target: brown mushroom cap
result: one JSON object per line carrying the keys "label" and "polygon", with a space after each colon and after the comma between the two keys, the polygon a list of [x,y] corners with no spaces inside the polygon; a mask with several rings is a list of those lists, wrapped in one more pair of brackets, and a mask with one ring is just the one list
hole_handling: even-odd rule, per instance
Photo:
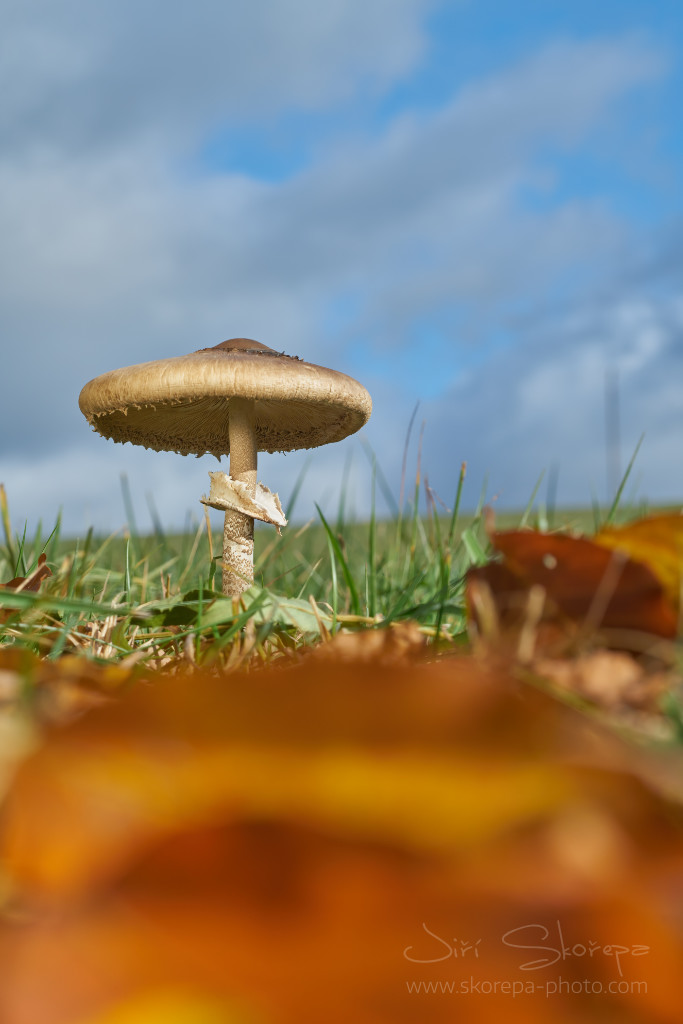
{"label": "brown mushroom cap", "polygon": [[229,454],[229,410],[231,397],[254,400],[257,451],[271,452],[310,448],[343,439],[366,424],[372,409],[371,397],[362,385],[349,376],[277,352],[251,339],[237,338],[188,355],[140,364],[105,373],[86,384],[79,397],[79,406],[93,428],[104,437],[157,450],[199,455],[210,453],[218,457]]}

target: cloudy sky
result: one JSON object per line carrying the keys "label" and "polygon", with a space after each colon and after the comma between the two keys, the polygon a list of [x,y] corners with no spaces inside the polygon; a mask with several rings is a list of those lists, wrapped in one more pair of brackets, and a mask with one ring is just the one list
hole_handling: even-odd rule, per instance
{"label": "cloudy sky", "polygon": [[[437,495],[450,506],[462,460],[468,462],[466,504],[474,505],[484,481],[501,506],[524,506],[541,472],[556,481],[559,504],[606,500],[617,456],[606,457],[605,381],[619,394],[621,468],[645,434],[633,477],[640,496],[659,502],[683,497],[683,124],[683,6],[676,0],[515,0],[274,0],[176,3],[142,0],[0,0],[0,480],[6,484],[15,528],[53,520],[61,507],[68,531],[117,529],[124,521],[120,476],[127,473],[141,528],[149,527],[148,494],[168,527],[198,515],[215,459],[153,453],[103,440],[91,431],[77,407],[78,392],[89,378],[118,366],[184,353],[241,335],[356,376],[373,395],[374,415],[362,434],[398,498],[406,429],[419,401],[407,464],[412,477],[423,422],[422,467]],[[348,459],[349,498],[359,516],[369,510],[369,462],[360,436],[311,455],[296,517],[314,515],[314,500],[334,511]],[[308,455],[261,455],[259,476],[286,501]]]}

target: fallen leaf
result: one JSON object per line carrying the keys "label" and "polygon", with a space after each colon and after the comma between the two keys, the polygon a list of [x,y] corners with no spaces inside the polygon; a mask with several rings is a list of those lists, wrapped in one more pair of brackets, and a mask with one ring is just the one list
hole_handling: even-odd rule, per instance
{"label": "fallen leaf", "polygon": [[[677,1024],[680,1019],[679,965],[683,956],[683,831],[681,806],[650,784],[643,763],[665,763],[680,789],[680,757],[670,761],[627,747],[606,731],[510,674],[460,654],[433,665],[303,660],[293,667],[226,676],[195,670],[176,677],[152,674],[118,700],[50,733],[43,747],[21,764],[3,808],[0,842],[0,1020],[5,1024],[132,1024],[157,1018],[185,1024],[349,1024],[451,1023],[455,1016],[478,1022],[597,1024],[611,1018],[626,1024]],[[525,968],[543,953],[549,963],[538,972]]]}
{"label": "fallen leaf", "polygon": [[561,687],[610,710],[629,708],[643,709],[656,713],[660,696],[672,687],[674,680],[671,673],[663,671],[648,671],[644,665],[626,652],[619,651],[597,650],[579,655],[575,658],[552,659],[542,656],[531,663],[530,668],[539,675],[551,680]]}
{"label": "fallen leaf", "polygon": [[[53,574],[46,564],[46,556],[43,552],[39,557],[38,562],[34,570],[26,577],[17,577],[3,584],[0,584],[0,589],[13,590],[24,592],[38,592],[43,581]],[[7,621],[12,615],[16,613],[17,609],[5,604],[0,610],[0,623]]]}
{"label": "fallen leaf", "polygon": [[645,517],[619,527],[605,527],[593,537],[593,542],[609,549],[622,551],[631,558],[647,565],[664,587],[668,600],[674,610],[679,612],[683,569],[683,514]]}
{"label": "fallen leaf", "polygon": [[236,1005],[234,1001],[215,998],[169,985],[139,993],[114,1007],[81,1024],[259,1024],[253,1014],[242,1006]]}
{"label": "fallen leaf", "polygon": [[108,701],[136,678],[137,672],[115,662],[103,665],[82,656],[64,655],[55,660],[37,657],[32,651],[17,646],[0,649],[0,705],[5,701],[7,706],[28,714],[40,725],[57,722],[64,722],[90,709]]}
{"label": "fallen leaf", "polygon": [[46,556],[43,552],[39,557],[36,567],[27,577],[17,577],[1,585],[0,586],[7,589],[15,589],[25,591],[37,592],[43,580],[52,575],[50,568],[46,564]]}
{"label": "fallen leaf", "polygon": [[384,626],[380,625],[373,629],[366,628],[355,630],[341,629],[327,641],[316,645],[305,652],[305,657],[323,661],[369,662],[375,664],[405,664],[406,660],[417,659],[425,656],[427,650],[425,637],[417,623],[412,621],[394,623]]}
{"label": "fallen leaf", "polygon": [[[491,590],[497,615],[504,628],[521,629],[528,615],[529,595],[533,587],[542,588],[545,599],[539,622],[571,623],[580,630],[585,638],[597,633],[613,647],[637,651],[656,645],[656,637],[672,641],[677,634],[678,620],[677,608],[671,603],[663,585],[649,566],[633,559],[621,550],[612,550],[587,538],[522,530],[490,533],[491,544],[505,557],[503,563],[470,569],[467,574],[469,612],[473,622],[482,621],[472,598],[472,584],[485,584]],[[577,633],[576,628],[566,630],[567,639],[573,642]]]}

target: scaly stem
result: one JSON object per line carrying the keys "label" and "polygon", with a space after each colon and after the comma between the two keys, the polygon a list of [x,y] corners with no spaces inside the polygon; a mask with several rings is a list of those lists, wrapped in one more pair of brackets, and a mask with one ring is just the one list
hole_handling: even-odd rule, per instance
{"label": "scaly stem", "polygon": [[[253,582],[254,519],[238,511],[230,510],[225,513],[223,553],[223,593],[237,599]],[[252,400],[232,397],[229,403],[230,477],[245,484],[253,497],[255,489],[257,474],[257,452],[254,428],[254,404]]]}

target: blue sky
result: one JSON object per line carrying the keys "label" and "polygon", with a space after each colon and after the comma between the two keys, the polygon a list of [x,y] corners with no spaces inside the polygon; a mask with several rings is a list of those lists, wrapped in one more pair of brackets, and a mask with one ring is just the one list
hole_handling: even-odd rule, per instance
{"label": "blue sky", "polygon": [[[373,395],[374,413],[363,433],[398,495],[406,428],[419,401],[409,457],[414,468],[419,427],[424,422],[422,469],[439,495],[450,504],[462,460],[468,462],[467,504],[476,503],[484,478],[499,506],[524,506],[542,470],[557,472],[557,501],[582,505],[609,493],[604,424],[605,374],[617,372],[621,403],[621,466],[645,436],[632,480],[639,496],[655,501],[681,500],[683,393],[682,65],[683,9],[679,3],[605,0],[599,3],[484,0],[291,0],[165,5],[157,1],[32,0],[21,5],[0,0],[3,29],[0,57],[0,323],[3,350],[0,468],[15,522],[52,521],[61,507],[68,530],[114,529],[124,522],[119,475],[127,473],[144,529],[149,494],[169,527],[197,514],[213,458],[189,459],[109,443],[90,432],[77,407],[78,391],[89,378],[117,366],[189,352],[242,335],[358,377]],[[369,510],[369,466],[358,437],[312,454],[297,517],[335,506],[347,458],[351,505],[360,516]],[[307,453],[261,457],[259,477],[287,500]]]}

